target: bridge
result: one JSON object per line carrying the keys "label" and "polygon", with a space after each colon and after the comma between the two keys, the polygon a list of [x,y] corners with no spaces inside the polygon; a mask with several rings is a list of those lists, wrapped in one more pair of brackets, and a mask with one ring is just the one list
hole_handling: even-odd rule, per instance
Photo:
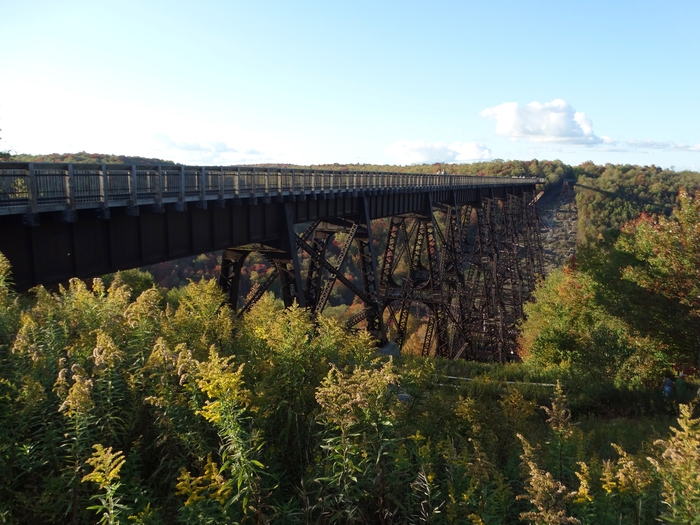
{"label": "bridge", "polygon": [[[17,290],[24,291],[35,285],[62,283],[75,276],[84,278],[223,249],[220,283],[239,315],[249,309],[275,281],[287,306],[295,302],[318,315],[325,309],[334,286],[341,282],[363,305],[362,311],[347,321],[348,327],[364,327],[380,339],[404,344],[409,336],[409,315],[426,320],[426,332],[422,342],[422,355],[504,361],[514,356],[516,323],[543,267],[536,202],[538,179],[240,167],[0,163],[0,249],[11,261]],[[238,297],[242,269],[249,253],[258,252],[274,269],[242,300]]]}

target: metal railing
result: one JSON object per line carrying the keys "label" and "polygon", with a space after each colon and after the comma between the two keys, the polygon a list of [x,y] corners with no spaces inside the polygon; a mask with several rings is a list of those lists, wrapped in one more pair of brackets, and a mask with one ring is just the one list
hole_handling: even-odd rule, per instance
{"label": "metal railing", "polygon": [[90,208],[178,203],[213,200],[284,197],[289,196],[368,192],[423,191],[526,184],[531,185],[542,181],[531,178],[490,177],[358,171],[309,170],[276,168],[190,166],[172,165],[143,166],[135,165],[53,164],[37,163],[0,163],[0,215],[62,211]]}

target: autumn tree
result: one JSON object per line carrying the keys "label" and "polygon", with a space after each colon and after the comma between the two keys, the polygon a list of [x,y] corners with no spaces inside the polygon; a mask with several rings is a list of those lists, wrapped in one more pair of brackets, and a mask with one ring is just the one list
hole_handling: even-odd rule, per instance
{"label": "autumn tree", "polygon": [[691,308],[691,315],[700,316],[700,192],[696,192],[695,197],[691,197],[685,190],[681,190],[678,199],[679,203],[670,219],[660,215],[643,214],[640,218],[624,227],[617,245],[618,249],[634,255],[638,263],[624,268],[624,278],[634,282],[646,289],[678,301]]}

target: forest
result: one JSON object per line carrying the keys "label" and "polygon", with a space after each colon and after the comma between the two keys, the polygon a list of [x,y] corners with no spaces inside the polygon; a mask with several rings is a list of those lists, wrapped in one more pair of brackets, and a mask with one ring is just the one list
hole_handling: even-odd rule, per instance
{"label": "forest", "polygon": [[[700,523],[700,411],[694,401],[700,360],[700,173],[666,170],[653,166],[567,164],[533,160],[441,165],[449,172],[486,176],[535,175],[546,179],[545,193],[557,197],[570,179],[577,213],[575,254],[558,254],[565,263],[551,270],[536,290],[520,326],[519,360],[504,365],[417,357],[407,352],[394,359],[378,354],[368,333],[347,333],[339,315],[312,317],[300,307],[287,308],[270,292],[243,317],[235,317],[216,283],[216,254],[106,276],[87,282],[74,279],[52,292],[39,286],[24,296],[13,291],[11,264],[0,255],[0,523],[143,523],[252,523],[609,524]],[[418,170],[435,174],[436,165],[398,167],[333,165],[316,169]],[[248,267],[248,286],[268,270],[254,259]],[[664,377],[681,375],[668,396],[660,389]],[[337,315],[344,299],[340,293],[332,304]]]}
{"label": "forest", "polygon": [[8,160],[15,162],[59,163],[77,163],[100,164],[131,164],[144,165],[175,164],[172,161],[135,156],[131,156],[108,154],[93,154],[82,152],[67,154],[60,154],[56,153],[39,155],[18,154],[9,156]]}

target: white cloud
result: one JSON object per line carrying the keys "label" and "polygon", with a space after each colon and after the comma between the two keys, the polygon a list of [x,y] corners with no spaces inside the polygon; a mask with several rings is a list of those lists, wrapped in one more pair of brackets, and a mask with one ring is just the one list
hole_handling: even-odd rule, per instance
{"label": "white cloud", "polygon": [[274,156],[253,148],[244,148],[238,149],[228,146],[226,142],[214,140],[199,142],[195,142],[184,140],[176,140],[164,134],[157,134],[152,137],[149,147],[150,155],[182,163],[196,165],[230,165],[252,163],[273,162]]}
{"label": "white cloud", "polygon": [[158,134],[154,136],[154,140],[168,150],[178,150],[196,152],[223,153],[237,153],[237,150],[226,145],[226,143],[222,141],[213,141],[202,143],[196,142],[176,141],[164,134]]}
{"label": "white cloud", "polygon": [[629,140],[625,143],[633,148],[642,149],[669,150],[676,151],[685,151],[700,152],[700,144],[691,145],[669,141],[636,140]]}
{"label": "white cloud", "polygon": [[423,141],[410,141],[402,140],[390,145],[384,150],[384,154],[392,158],[399,164],[408,164],[442,162],[462,162],[491,159],[491,152],[485,145],[475,142],[456,142],[451,144],[437,143],[431,143]]}
{"label": "white cloud", "polygon": [[591,120],[582,112],[578,112],[564,100],[558,99],[546,103],[532,102],[522,107],[516,102],[507,102],[491,108],[485,109],[479,113],[484,118],[496,120],[496,134],[512,139],[526,139],[539,142],[557,142],[588,145],[614,142],[606,137],[599,137],[594,134]]}

